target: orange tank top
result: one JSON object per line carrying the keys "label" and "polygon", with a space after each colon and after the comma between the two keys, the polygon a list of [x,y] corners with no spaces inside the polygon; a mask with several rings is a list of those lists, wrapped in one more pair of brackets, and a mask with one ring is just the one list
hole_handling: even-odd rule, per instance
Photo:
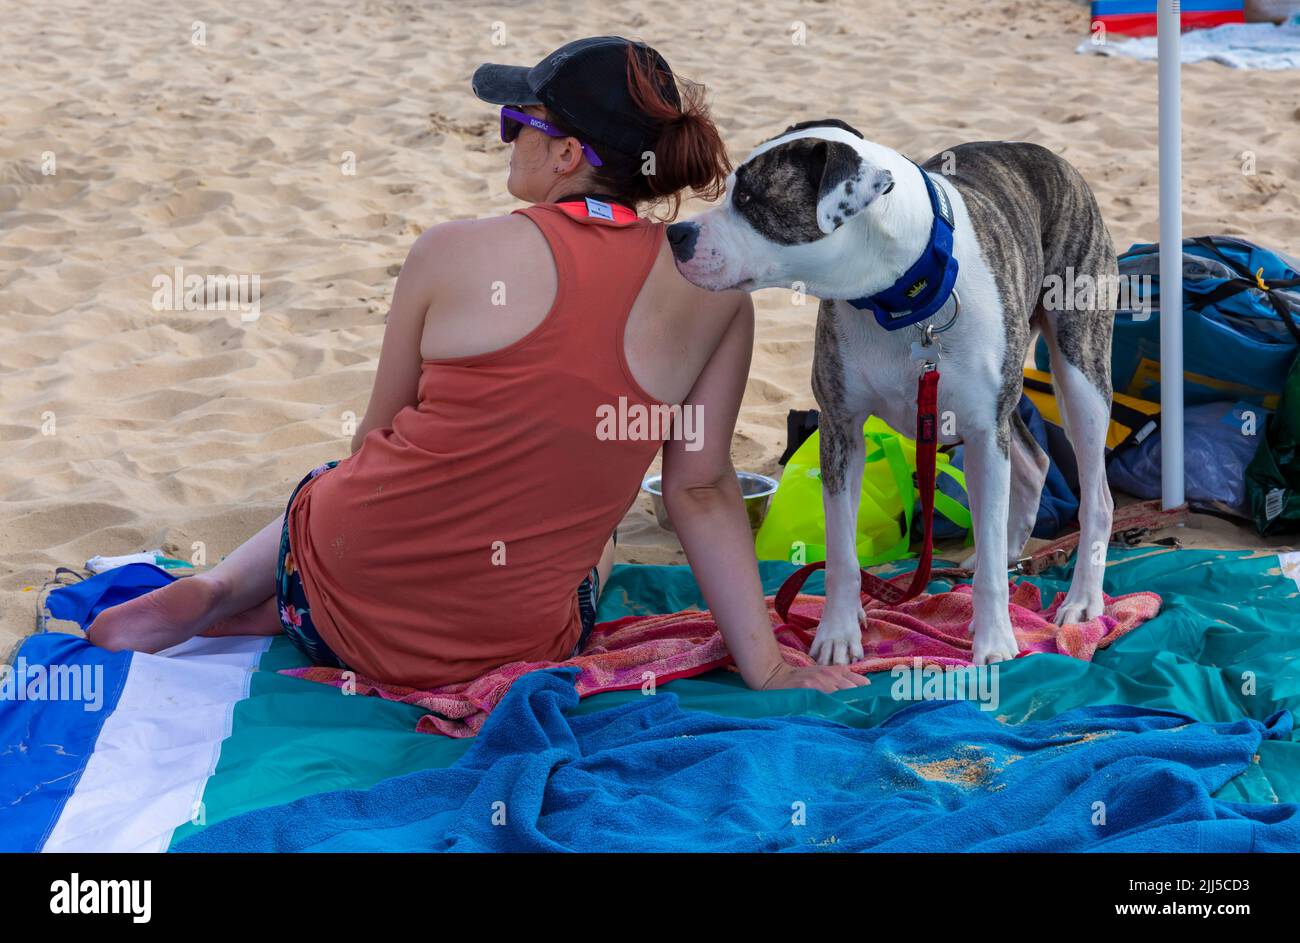
{"label": "orange tank top", "polygon": [[625,321],[663,243],[662,224],[638,219],[627,223],[570,215],[554,203],[520,209],[546,236],[558,273],[553,306],[540,324],[517,342],[487,354],[423,362],[416,406],[402,408],[389,428],[371,430],[356,453],[302,487],[289,510],[290,542],[317,631],[338,656],[359,674],[376,680],[422,688],[469,680],[509,662],[566,659],[581,633],[576,588],[599,559],[603,546],[634,500],[642,477],[662,444],[662,437],[609,437],[611,409],[644,413],[660,403],[636,384],[623,353]]}

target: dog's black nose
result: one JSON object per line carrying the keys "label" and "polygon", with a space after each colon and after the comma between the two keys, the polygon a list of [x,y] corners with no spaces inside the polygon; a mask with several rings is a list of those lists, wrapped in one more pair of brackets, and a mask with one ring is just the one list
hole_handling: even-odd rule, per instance
{"label": "dog's black nose", "polygon": [[695,246],[701,228],[694,222],[674,223],[668,227],[666,233],[675,259],[680,262],[688,261],[694,256]]}

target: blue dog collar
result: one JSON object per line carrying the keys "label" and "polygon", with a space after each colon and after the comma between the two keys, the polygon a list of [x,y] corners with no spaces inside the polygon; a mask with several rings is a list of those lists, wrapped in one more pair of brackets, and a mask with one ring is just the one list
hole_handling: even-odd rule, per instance
{"label": "blue dog collar", "polygon": [[917,165],[927,189],[934,217],[928,243],[918,260],[890,287],[878,293],[848,300],[849,304],[858,309],[872,311],[878,323],[887,330],[896,330],[929,318],[944,306],[953,292],[958,271],[958,261],[953,255],[954,216],[947,194],[932,181],[930,175]]}

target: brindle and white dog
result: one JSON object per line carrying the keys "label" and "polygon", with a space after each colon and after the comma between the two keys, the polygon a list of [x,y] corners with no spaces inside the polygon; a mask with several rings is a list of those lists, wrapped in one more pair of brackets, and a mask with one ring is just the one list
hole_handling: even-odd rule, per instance
{"label": "brindle and white dog", "polygon": [[[673,225],[668,232],[680,272],[697,286],[715,290],[797,286],[822,299],[817,320],[812,385],[821,413],[821,461],[827,536],[826,605],[811,653],[822,663],[845,664],[862,657],[860,588],[855,544],[856,522],[865,454],[863,424],[871,413],[912,435],[919,364],[912,352],[927,322],[941,328],[953,316],[953,301],[916,326],[887,330],[845,300],[876,294],[894,284],[928,246],[934,215],[922,172],[951,200],[960,312],[949,329],[935,336],[940,353],[940,443],[965,442],[965,468],[975,533],[973,660],[978,666],[1012,658],[1018,653],[1009,618],[1007,566],[1018,558],[1033,528],[1049,462],[1015,411],[1022,391],[1022,367],[1032,338],[1041,330],[1049,346],[1056,395],[1079,469],[1081,538],[1072,583],[1056,618],[1059,625],[1091,619],[1103,610],[1102,579],[1113,508],[1103,463],[1111,396],[1109,363],[1117,269],[1115,254],[1094,196],[1078,171],[1053,152],[1029,143],[987,142],[962,144],[918,166],[838,120],[801,123],[759,146],[731,176],[723,203],[693,220]],[[1092,303],[1044,306],[1046,288],[1054,277],[1073,302],[1081,278],[1096,285]]]}

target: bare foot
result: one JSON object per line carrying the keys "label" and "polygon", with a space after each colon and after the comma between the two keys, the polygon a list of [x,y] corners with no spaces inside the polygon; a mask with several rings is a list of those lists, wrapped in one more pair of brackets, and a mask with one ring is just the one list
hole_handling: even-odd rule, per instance
{"label": "bare foot", "polygon": [[209,625],[224,592],[219,583],[200,575],[180,579],[136,598],[102,611],[87,630],[87,640],[100,647],[112,651],[128,650],[155,653],[189,639]]}

